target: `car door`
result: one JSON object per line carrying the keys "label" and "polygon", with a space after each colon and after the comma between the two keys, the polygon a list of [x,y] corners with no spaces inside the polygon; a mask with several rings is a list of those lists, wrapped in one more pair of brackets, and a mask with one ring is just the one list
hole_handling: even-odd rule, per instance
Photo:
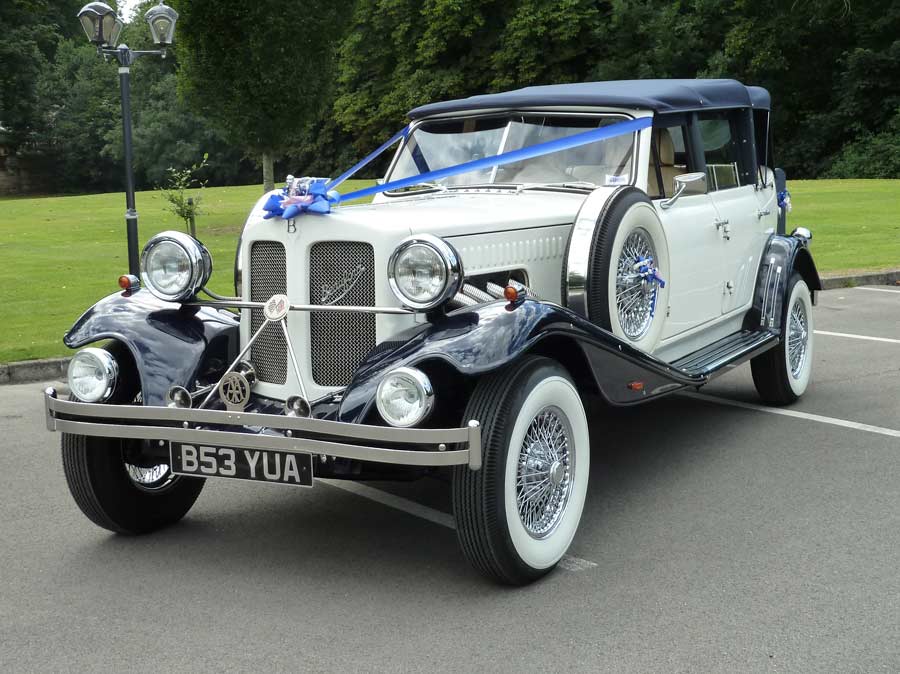
{"label": "car door", "polygon": [[724,110],[699,114],[697,122],[706,168],[709,193],[716,210],[714,226],[723,243],[723,281],[720,298],[720,311],[724,314],[744,307],[751,301],[759,258],[766,236],[758,196],[751,141],[752,127],[749,123],[749,110]]}
{"label": "car door", "polygon": [[[723,281],[723,239],[714,225],[718,214],[710,194],[681,196],[668,207],[663,207],[664,199],[672,196],[674,176],[698,169],[697,153],[690,150],[689,120],[681,125],[654,129],[652,140],[656,148],[651,154],[650,178],[648,188],[666,235],[669,251],[670,279],[665,279],[669,284],[669,303],[663,340],[701,325],[720,316]],[[668,144],[671,140],[671,155]]]}

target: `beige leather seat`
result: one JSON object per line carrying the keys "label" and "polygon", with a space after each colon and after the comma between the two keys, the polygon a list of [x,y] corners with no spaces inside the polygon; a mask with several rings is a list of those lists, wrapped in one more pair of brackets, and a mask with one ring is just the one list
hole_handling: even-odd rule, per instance
{"label": "beige leather seat", "polygon": [[[674,165],[674,145],[669,130],[664,128],[653,129],[652,141],[657,149],[660,162],[660,171],[662,175],[665,196],[670,197],[674,190],[674,177],[686,172],[685,167]],[[648,171],[648,195],[652,198],[660,198],[663,194],[658,183],[653,153],[651,153]]]}

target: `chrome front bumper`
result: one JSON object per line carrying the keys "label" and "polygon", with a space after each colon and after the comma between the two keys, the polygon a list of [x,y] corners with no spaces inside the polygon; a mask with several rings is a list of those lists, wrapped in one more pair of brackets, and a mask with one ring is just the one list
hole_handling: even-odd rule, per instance
{"label": "chrome front bumper", "polygon": [[[268,449],[286,452],[307,453],[390,464],[425,466],[467,465],[472,470],[480,469],[482,460],[481,431],[478,421],[469,421],[467,427],[446,429],[392,428],[268,414],[147,406],[93,404],[60,400],[55,389],[49,388],[44,391],[47,429],[76,435],[170,441],[252,449]],[[248,433],[247,426],[261,431]],[[268,435],[265,430],[277,432]],[[387,446],[370,446],[374,443]]]}

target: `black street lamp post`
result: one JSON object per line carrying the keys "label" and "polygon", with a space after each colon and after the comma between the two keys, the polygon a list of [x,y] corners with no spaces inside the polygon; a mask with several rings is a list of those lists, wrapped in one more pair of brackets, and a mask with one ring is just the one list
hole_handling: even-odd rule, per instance
{"label": "black street lamp post", "polygon": [[139,276],[138,216],[135,205],[131,114],[130,103],[130,67],[136,58],[147,55],[158,55],[165,58],[166,48],[172,44],[178,13],[161,0],[159,5],[152,7],[144,16],[149,25],[153,42],[160,48],[156,50],[132,50],[123,43],[114,48],[124,24],[122,20],[110,6],[102,2],[92,2],[84,6],[77,15],[90,41],[105,58],[112,56],[118,61],[121,96],[125,171],[126,209],[125,215],[128,253],[129,274]]}

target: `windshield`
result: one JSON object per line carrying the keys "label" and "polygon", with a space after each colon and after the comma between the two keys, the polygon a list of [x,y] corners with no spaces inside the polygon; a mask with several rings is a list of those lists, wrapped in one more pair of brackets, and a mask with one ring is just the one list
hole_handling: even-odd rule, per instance
{"label": "windshield", "polygon": [[[517,113],[511,114],[426,122],[413,129],[402,149],[387,181],[420,175],[436,170],[581,133],[623,121],[622,116],[568,116]],[[425,187],[469,186],[491,184],[525,185],[530,184],[575,184],[579,186],[624,185],[632,182],[634,134],[630,133],[503,166],[487,168],[431,181]]]}

